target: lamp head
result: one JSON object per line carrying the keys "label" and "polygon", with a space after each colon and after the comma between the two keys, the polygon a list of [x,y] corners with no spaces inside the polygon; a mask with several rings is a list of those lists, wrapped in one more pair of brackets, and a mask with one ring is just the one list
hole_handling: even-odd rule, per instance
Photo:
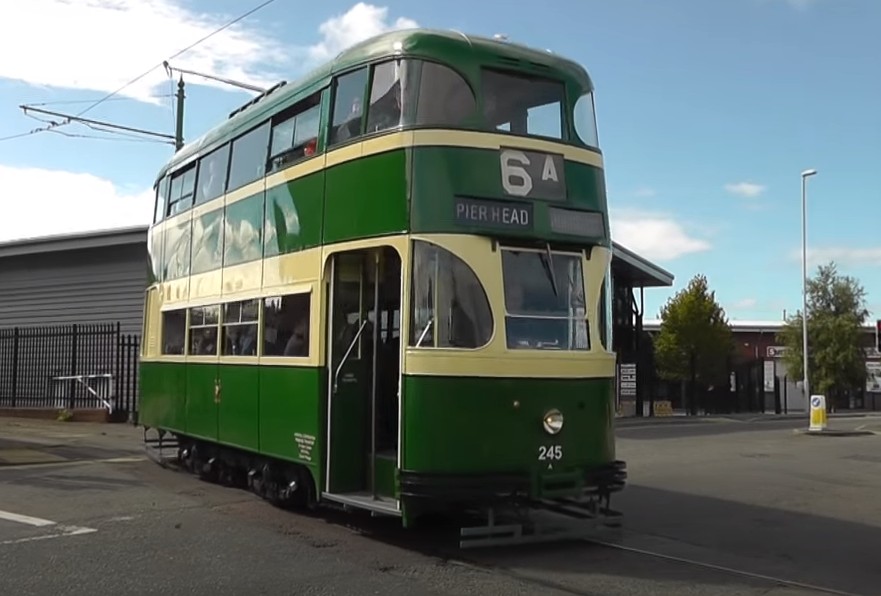
{"label": "lamp head", "polygon": [[809,169],[802,172],[801,175],[804,178],[818,174],[816,173],[818,172],[814,169]]}

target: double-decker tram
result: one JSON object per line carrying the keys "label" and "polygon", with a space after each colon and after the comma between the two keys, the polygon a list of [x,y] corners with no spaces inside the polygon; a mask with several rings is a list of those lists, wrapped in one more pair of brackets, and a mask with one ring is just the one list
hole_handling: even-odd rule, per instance
{"label": "double-decker tram", "polygon": [[[453,32],[410,30],[383,34],[352,47],[295,84],[281,84],[232,113],[228,119],[179,152],[158,172],[154,223],[150,228],[151,282],[146,292],[139,417],[151,450],[172,446],[183,465],[207,478],[239,483],[275,502],[309,506],[329,502],[399,517],[407,527],[422,514],[473,512],[487,521],[462,530],[462,542],[530,531],[533,512],[542,508],[608,522],[610,495],[624,486],[624,463],[616,459],[613,429],[615,358],[610,346],[609,285],[611,250],[602,156],[598,145],[592,82],[583,67],[549,52]],[[513,525],[497,526],[511,512],[518,513]]]}

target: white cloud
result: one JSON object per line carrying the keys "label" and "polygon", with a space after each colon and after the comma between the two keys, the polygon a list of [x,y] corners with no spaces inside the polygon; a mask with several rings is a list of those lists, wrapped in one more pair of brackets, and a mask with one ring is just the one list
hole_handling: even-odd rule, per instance
{"label": "white cloud", "polygon": [[741,183],[728,184],[725,186],[725,190],[734,195],[746,198],[755,198],[762,194],[766,189],[766,187],[762,185],[748,182],[739,182]]}
{"label": "white cloud", "polygon": [[755,298],[745,298],[740,300],[739,300],[733,304],[733,309],[748,309],[753,308],[757,306],[758,302]]}
{"label": "white cloud", "polygon": [[670,215],[626,209],[624,210],[613,210],[610,216],[613,241],[651,260],[666,261],[672,260],[688,254],[706,251],[712,247],[706,240],[690,236],[681,223]]}
{"label": "white cloud", "polygon": [[633,196],[640,198],[650,198],[655,197],[657,193],[653,188],[647,187],[641,187],[633,192]]}
{"label": "white cloud", "polygon": [[[841,246],[837,247],[828,247],[808,248],[808,266],[813,267],[833,261],[837,264],[847,266],[881,266],[881,247],[865,247],[861,248]],[[790,260],[801,262],[801,249],[795,249],[790,254]]]}
{"label": "white cloud", "polygon": [[[229,16],[196,13],[184,8],[182,0],[27,0],[6,11],[6,18],[0,19],[0,66],[0,77],[38,86],[106,92],[114,91],[148,68],[212,32],[230,20]],[[175,66],[266,86],[276,83],[281,76],[270,72],[271,67],[285,64],[290,57],[282,45],[268,37],[262,30],[239,23],[221,32],[169,63]],[[153,101],[159,84],[167,90],[168,74],[161,67],[120,93],[144,101]],[[187,82],[218,86],[229,91],[233,88],[198,77],[185,75]]]}
{"label": "white cloud", "polygon": [[[137,192],[126,191],[117,187],[110,181],[91,174],[36,168],[19,168],[0,165],[0,179],[2,186],[0,197],[4,206],[4,215],[0,220],[0,242],[18,239],[150,224],[153,206],[152,191],[148,189]],[[35,180],[39,181],[39,203],[35,205],[32,201],[21,201],[20,198],[33,196]]]}
{"label": "white cloud", "polygon": [[362,2],[359,2],[343,14],[334,16],[321,24],[319,30],[322,37],[321,42],[309,48],[309,57],[316,61],[325,60],[332,58],[345,48],[388,30],[411,28],[419,26],[414,20],[400,16],[392,23],[388,24],[388,7],[380,7]]}
{"label": "white cloud", "polygon": [[[0,62],[0,77],[36,86],[109,92],[117,90],[147,69],[232,21],[233,15],[197,13],[187,8],[184,0],[29,0],[16,4],[14,18],[0,19],[0,55],[8,57]],[[331,58],[344,48],[384,31],[418,26],[412,19],[401,17],[389,24],[388,8],[359,2],[347,11],[330,18],[319,26],[320,41],[313,46],[299,47],[275,39],[259,26],[244,20],[220,32],[170,61],[171,66],[268,87],[311,66],[303,61],[316,62]],[[155,94],[168,92],[168,74],[159,66],[139,81],[120,91],[120,95],[156,104]],[[230,92],[234,87],[194,75],[183,75],[188,84],[210,85]]]}

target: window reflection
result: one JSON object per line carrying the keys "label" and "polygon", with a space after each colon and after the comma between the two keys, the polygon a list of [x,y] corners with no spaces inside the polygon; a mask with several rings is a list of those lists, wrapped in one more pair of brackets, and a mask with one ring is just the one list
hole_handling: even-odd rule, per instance
{"label": "window reflection", "polygon": [[200,204],[224,194],[229,158],[229,143],[225,145],[202,158],[199,163],[198,180],[195,203]]}

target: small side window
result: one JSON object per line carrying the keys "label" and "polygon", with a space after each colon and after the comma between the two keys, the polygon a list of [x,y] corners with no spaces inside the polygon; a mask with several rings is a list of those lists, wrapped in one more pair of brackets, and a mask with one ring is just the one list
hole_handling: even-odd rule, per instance
{"label": "small side window", "polygon": [[289,165],[307,157],[311,157],[317,153],[320,118],[320,105],[321,93],[319,92],[300,102],[281,116],[273,125],[269,160],[273,171],[285,168]]}
{"label": "small side window", "polygon": [[196,307],[190,309],[189,355],[217,355],[218,326],[219,318],[219,306],[213,304],[212,306]]}
{"label": "small side window", "polygon": [[196,164],[194,163],[184,169],[173,174],[171,180],[171,185],[166,216],[170,217],[189,209],[193,204],[193,200],[195,188],[196,168]]}
{"label": "small side window", "polygon": [[368,78],[368,68],[364,67],[356,71],[344,75],[336,79],[335,84],[334,101],[330,140],[331,145],[340,143],[360,135],[363,111],[363,104]]}
{"label": "small side window", "polygon": [[493,331],[493,319],[486,292],[473,270],[462,260],[443,248],[421,241],[415,241],[413,248],[413,280],[411,292],[412,311],[411,318],[410,345],[416,347],[435,347],[476,348],[484,346],[490,341]]}
{"label": "small side window", "polygon": [[220,196],[224,193],[229,161],[230,146],[227,144],[222,147],[203,157],[199,161],[198,181],[195,204],[200,204]]}
{"label": "small side window", "polygon": [[263,355],[273,357],[307,357],[309,353],[310,327],[311,297],[309,293],[288,295],[265,298],[263,303],[264,313],[264,340]]}
{"label": "small side window", "polygon": [[402,123],[402,92],[401,85],[404,63],[398,60],[390,62],[385,62],[374,66],[366,130],[368,133],[381,131],[397,127]]}
{"label": "small side window", "polygon": [[247,301],[229,303],[224,305],[223,322],[223,333],[222,354],[236,356],[257,356],[258,324],[259,300],[249,300]]}
{"label": "small side window", "polygon": [[229,172],[227,191],[232,191],[258,179],[264,176],[270,137],[270,122],[267,122],[238,138],[232,143],[232,155]]}
{"label": "small side window", "polygon": [[163,311],[162,318],[161,353],[165,355],[183,355],[185,346],[186,320],[186,310]]}
{"label": "small side window", "polygon": [[164,217],[166,210],[166,206],[168,198],[169,182],[169,176],[165,175],[157,185],[154,212],[154,223],[160,222]]}

